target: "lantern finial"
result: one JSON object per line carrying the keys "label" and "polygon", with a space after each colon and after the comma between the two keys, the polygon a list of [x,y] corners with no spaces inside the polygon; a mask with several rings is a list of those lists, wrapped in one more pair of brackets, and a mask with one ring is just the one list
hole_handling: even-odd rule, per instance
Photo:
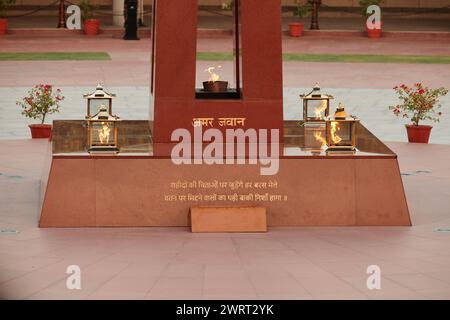
{"label": "lantern finial", "polygon": [[345,120],[348,116],[347,111],[346,113],[345,108],[343,104],[341,103],[340,102],[336,110],[335,115],[334,114],[335,119],[343,119]]}

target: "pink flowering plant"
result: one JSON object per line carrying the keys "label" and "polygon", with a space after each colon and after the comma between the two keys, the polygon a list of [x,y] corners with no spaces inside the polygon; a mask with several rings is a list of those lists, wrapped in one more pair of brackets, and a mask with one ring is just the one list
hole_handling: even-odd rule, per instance
{"label": "pink flowering plant", "polygon": [[425,86],[421,83],[415,83],[413,87],[409,87],[404,84],[393,88],[399,96],[400,104],[394,106],[390,106],[389,109],[393,111],[394,115],[403,117],[411,120],[412,124],[418,126],[420,121],[428,120],[439,123],[442,112],[438,110],[442,107],[439,103],[439,98],[447,94],[448,90],[442,87],[437,89],[431,89]]}
{"label": "pink flowering plant", "polygon": [[54,113],[59,112],[60,104],[64,97],[61,93],[60,89],[55,90],[53,86],[48,84],[40,84],[35,86],[28,91],[28,95],[21,100],[17,101],[16,104],[22,108],[22,115],[29,118],[36,119],[40,119],[42,124],[44,124],[47,115]]}

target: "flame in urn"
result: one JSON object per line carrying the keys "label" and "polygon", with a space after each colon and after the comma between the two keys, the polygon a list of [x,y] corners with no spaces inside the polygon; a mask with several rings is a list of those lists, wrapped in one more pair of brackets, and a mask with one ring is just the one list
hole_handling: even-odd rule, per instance
{"label": "flame in urn", "polygon": [[341,130],[340,129],[338,122],[331,122],[331,137],[334,144],[339,144],[342,140],[342,138],[336,133]]}
{"label": "flame in urn", "polygon": [[102,122],[102,128],[97,130],[99,139],[102,144],[106,144],[109,143],[110,133],[111,130],[106,122]]}
{"label": "flame in urn", "polygon": [[221,68],[221,66],[216,67],[218,68],[214,67],[209,67],[204,71],[207,72],[208,72],[210,76],[208,81],[211,82],[216,82],[220,80],[220,76],[215,72],[216,70]]}

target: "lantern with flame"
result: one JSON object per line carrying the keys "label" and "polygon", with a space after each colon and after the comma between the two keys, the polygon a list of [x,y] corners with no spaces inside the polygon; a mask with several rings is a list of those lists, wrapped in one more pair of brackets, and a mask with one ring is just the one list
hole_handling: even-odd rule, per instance
{"label": "lantern with flame", "polygon": [[226,92],[228,89],[228,81],[221,81],[220,78],[219,73],[218,75],[217,70],[221,68],[221,66],[216,66],[218,67],[209,67],[205,70],[209,75],[209,80],[203,82],[203,87],[206,92]]}
{"label": "lantern with flame", "polygon": [[98,113],[91,117],[87,119],[88,125],[88,143],[89,147],[88,152],[90,153],[101,152],[111,152],[115,153],[119,152],[118,143],[117,145],[118,136],[116,123],[121,120],[116,116],[111,115],[108,111],[108,108],[104,105],[100,105]]}
{"label": "lantern with flame", "polygon": [[328,147],[327,152],[332,151],[356,151],[356,124],[360,121],[356,117],[350,116],[347,114],[343,105],[340,103],[333,117],[328,117],[326,120],[326,142]]}
{"label": "lantern with flame", "polygon": [[330,101],[334,96],[323,94],[321,91],[320,87],[317,83],[311,92],[307,94],[300,95],[303,101],[303,118],[305,123],[310,122],[324,122],[326,117],[329,115]]}
{"label": "lantern with flame", "polygon": [[101,84],[98,84],[95,91],[90,94],[84,94],[83,96],[87,101],[87,109],[86,120],[92,117],[98,112],[101,105],[106,106],[109,114],[112,114],[112,99],[117,95],[104,91],[104,90]]}
{"label": "lantern with flame", "polygon": [[304,126],[304,144],[303,151],[309,151],[314,155],[322,153],[323,147],[326,147],[325,130],[325,124],[321,125],[315,126]]}

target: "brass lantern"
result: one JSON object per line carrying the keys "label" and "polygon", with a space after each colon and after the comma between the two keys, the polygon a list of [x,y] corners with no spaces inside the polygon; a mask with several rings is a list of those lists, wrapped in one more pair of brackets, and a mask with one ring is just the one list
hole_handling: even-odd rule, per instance
{"label": "brass lantern", "polygon": [[101,84],[98,84],[95,91],[90,94],[84,94],[83,96],[87,101],[87,107],[86,120],[92,117],[99,111],[99,107],[102,105],[107,107],[108,112],[112,115],[112,99],[116,97],[116,95],[105,91],[104,90]]}
{"label": "brass lantern", "polygon": [[108,111],[108,108],[104,105],[100,105],[98,113],[93,116],[87,120],[88,124],[88,143],[89,147],[88,152],[91,153],[100,153],[104,152],[109,153],[115,153],[119,152],[118,141],[117,122],[120,121],[119,117],[111,115]]}
{"label": "brass lantern", "polygon": [[350,116],[347,114],[343,105],[340,103],[333,117],[328,117],[326,120],[326,132],[327,152],[340,151],[350,151],[352,152],[356,150],[356,124],[360,121],[356,117]]}
{"label": "brass lantern", "polygon": [[316,84],[311,92],[307,94],[300,95],[303,101],[303,118],[305,123],[312,122],[324,122],[325,118],[329,116],[330,100],[333,99],[333,96],[321,93],[320,85]]}
{"label": "brass lantern", "polygon": [[318,126],[304,126],[304,146],[303,151],[309,151],[315,155],[321,153],[323,149],[321,148],[326,147],[325,130],[325,124]]}

